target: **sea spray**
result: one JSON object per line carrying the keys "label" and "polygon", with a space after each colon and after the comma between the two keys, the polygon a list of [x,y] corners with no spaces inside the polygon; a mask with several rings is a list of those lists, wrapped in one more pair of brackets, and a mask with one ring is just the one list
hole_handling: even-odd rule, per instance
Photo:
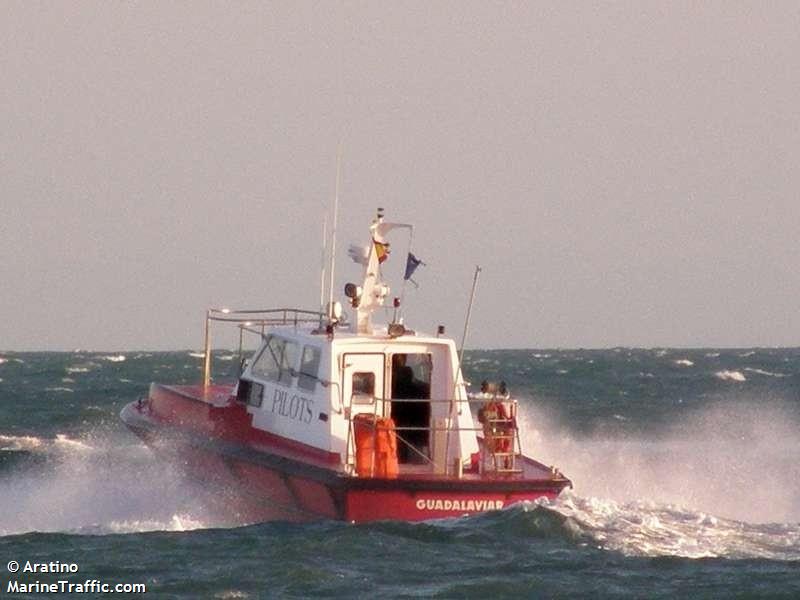
{"label": "sea spray", "polygon": [[208,517],[202,487],[187,480],[179,468],[155,459],[149,450],[124,433],[95,431],[80,440],[60,434],[51,439],[3,436],[1,441],[6,448],[42,455],[43,459],[31,466],[29,462],[22,463],[23,468],[7,470],[0,479],[0,536],[32,531],[70,531],[96,534],[153,530],[177,530],[194,529],[213,522]]}
{"label": "sea spray", "polygon": [[676,416],[673,423],[657,436],[620,435],[614,436],[599,434],[577,435],[565,427],[563,422],[529,400],[522,403],[520,416],[523,450],[557,466],[574,481],[576,493],[623,502],[647,500],[689,507],[712,514],[754,523],[783,522],[800,522],[800,424],[796,415],[785,402],[746,402],[741,399],[727,403],[716,402],[701,409],[689,409]]}

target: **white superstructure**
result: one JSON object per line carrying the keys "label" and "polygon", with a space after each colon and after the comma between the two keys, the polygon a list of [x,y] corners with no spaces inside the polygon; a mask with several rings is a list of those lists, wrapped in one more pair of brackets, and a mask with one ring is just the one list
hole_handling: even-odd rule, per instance
{"label": "white superstructure", "polygon": [[365,413],[392,418],[397,431],[401,464],[427,465],[434,470],[445,469],[457,459],[465,463],[478,449],[475,428],[460,370],[455,344],[451,339],[409,332],[399,321],[381,325],[373,322],[375,311],[384,306],[390,291],[381,274],[381,264],[388,246],[386,236],[392,229],[411,228],[406,224],[385,223],[380,213],[370,226],[370,244],[360,260],[365,267],[362,285],[347,284],[346,294],[355,313],[355,323],[349,324],[338,321],[340,309],[331,307],[326,322],[315,324],[304,322],[272,327],[264,332],[262,344],[241,374],[239,397],[246,402],[255,428],[341,457],[347,463],[353,454],[351,422],[356,413]]}

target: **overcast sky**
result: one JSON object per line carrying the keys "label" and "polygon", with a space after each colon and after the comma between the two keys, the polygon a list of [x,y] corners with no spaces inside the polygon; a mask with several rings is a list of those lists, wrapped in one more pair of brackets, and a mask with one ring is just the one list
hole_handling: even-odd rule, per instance
{"label": "overcast sky", "polygon": [[[2,2],[0,11],[0,349],[174,349],[200,346],[206,306],[263,307],[290,305],[317,307],[322,219],[335,193],[337,144],[343,147],[337,289],[359,274],[344,252],[350,242],[364,243],[375,206],[385,206],[389,219],[415,223],[415,253],[426,261],[406,302],[409,325],[431,332],[439,322],[460,338],[474,266],[482,265],[470,347],[536,347],[800,345],[800,3],[492,3],[482,2],[266,3]],[[403,263],[401,237],[388,265]]]}

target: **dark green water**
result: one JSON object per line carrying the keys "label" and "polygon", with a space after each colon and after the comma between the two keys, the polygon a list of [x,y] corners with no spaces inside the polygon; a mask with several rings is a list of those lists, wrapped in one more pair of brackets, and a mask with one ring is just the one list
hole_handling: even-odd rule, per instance
{"label": "dark green water", "polygon": [[[145,394],[149,381],[194,382],[199,378],[200,359],[187,353],[0,353],[0,597],[6,597],[9,583],[100,580],[105,583],[145,583],[150,598],[389,597],[476,598],[626,597],[635,598],[798,598],[800,590],[800,349],[710,350],[476,351],[468,354],[464,370],[471,381],[505,378],[522,402],[526,452],[560,468],[573,479],[576,488],[552,504],[522,505],[479,517],[418,524],[270,523],[228,528],[210,518],[193,483],[183,480],[179,469],[159,463],[117,420],[121,406]],[[77,574],[7,573],[10,561],[77,563]],[[220,378],[236,369],[236,358],[222,351],[217,362]],[[34,593],[9,597],[52,597],[56,594]]]}

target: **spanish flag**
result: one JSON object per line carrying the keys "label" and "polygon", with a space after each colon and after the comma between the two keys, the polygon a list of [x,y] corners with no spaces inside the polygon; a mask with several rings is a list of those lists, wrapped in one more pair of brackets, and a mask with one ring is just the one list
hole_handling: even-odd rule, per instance
{"label": "spanish flag", "polygon": [[387,260],[390,254],[389,243],[381,242],[374,239],[373,240],[377,257],[380,265],[386,260]]}

